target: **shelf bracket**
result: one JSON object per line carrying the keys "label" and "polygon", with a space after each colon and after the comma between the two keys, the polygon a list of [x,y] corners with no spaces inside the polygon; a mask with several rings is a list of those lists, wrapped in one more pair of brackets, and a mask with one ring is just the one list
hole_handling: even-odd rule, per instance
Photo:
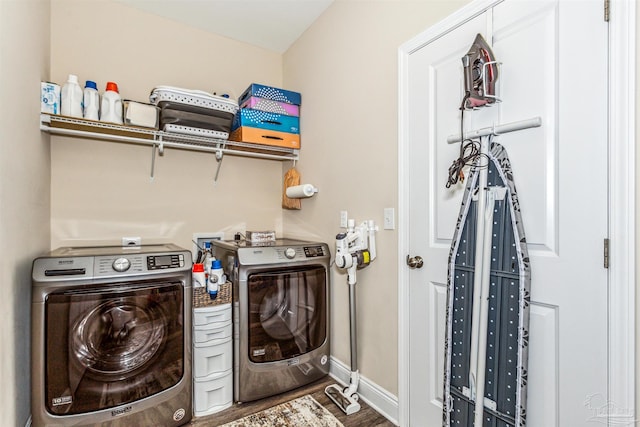
{"label": "shelf bracket", "polygon": [[223,157],[223,153],[221,150],[217,150],[215,155],[217,163],[217,166],[215,175],[214,179],[214,183],[217,183],[218,178],[220,170],[222,163]]}
{"label": "shelf bracket", "polygon": [[158,150],[158,154],[161,156],[165,155],[164,154],[164,143],[162,137],[162,135],[159,135],[157,141],[158,142],[154,141],[152,145],[152,152],[151,167],[150,180],[153,181],[154,179],[154,174],[156,154],[156,150]]}
{"label": "shelf bracket", "polygon": [[150,175],[150,180],[153,181],[154,179],[154,172],[156,153],[157,145],[154,143],[152,146],[151,168]]}

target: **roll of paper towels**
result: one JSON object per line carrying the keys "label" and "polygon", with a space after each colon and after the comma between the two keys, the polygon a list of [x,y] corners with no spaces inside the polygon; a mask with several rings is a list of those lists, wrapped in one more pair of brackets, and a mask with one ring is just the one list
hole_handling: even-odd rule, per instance
{"label": "roll of paper towels", "polygon": [[286,196],[293,199],[298,198],[307,198],[313,196],[319,190],[310,184],[299,185],[286,188]]}

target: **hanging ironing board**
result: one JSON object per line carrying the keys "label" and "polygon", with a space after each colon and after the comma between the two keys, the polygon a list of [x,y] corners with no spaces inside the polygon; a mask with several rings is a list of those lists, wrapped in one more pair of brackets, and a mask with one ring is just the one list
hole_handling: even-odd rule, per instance
{"label": "hanging ironing board", "polygon": [[[529,258],[511,166],[505,148],[492,141],[496,128],[479,130],[472,136],[481,137],[483,155],[477,157],[466,186],[449,257],[446,324],[443,427],[524,427],[526,423],[526,408],[530,278]],[[539,118],[532,121],[510,124],[503,128],[503,132],[541,125]],[[479,414],[474,413],[478,394],[484,397],[483,411]]]}

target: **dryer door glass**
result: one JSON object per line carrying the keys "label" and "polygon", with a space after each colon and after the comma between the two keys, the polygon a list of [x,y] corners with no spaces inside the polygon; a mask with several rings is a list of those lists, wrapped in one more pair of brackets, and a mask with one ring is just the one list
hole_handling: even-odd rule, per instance
{"label": "dryer door glass", "polygon": [[326,292],[326,271],[324,267],[309,267],[311,268],[292,269],[254,273],[248,276],[249,322],[249,360],[256,363],[269,362],[287,359],[307,353],[321,346],[326,341],[326,315],[327,309]]}
{"label": "dryer door glass", "polygon": [[99,410],[117,406],[150,396],[177,384],[183,376],[184,365],[183,360],[183,296],[184,288],[181,282],[168,282],[152,283],[147,282],[136,284],[116,284],[78,289],[50,294],[45,302],[46,334],[46,404],[49,412],[56,415],[67,415]]}

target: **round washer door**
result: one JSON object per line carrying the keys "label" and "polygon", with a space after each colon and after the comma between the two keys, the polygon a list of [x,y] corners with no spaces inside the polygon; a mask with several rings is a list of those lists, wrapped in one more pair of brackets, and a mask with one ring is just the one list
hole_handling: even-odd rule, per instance
{"label": "round washer door", "polygon": [[96,377],[109,380],[126,378],[129,374],[141,368],[155,356],[164,345],[168,332],[168,320],[161,306],[142,301],[135,297],[123,297],[102,303],[89,311],[76,322],[71,331],[72,338],[71,345],[73,355],[83,368]]}
{"label": "round washer door", "polygon": [[185,348],[184,301],[186,292],[182,281],[147,281],[136,284],[116,284],[97,286],[83,286],[49,294],[45,303],[45,407],[52,415],[72,415],[102,410],[143,399],[168,389],[179,383],[185,373]]}

